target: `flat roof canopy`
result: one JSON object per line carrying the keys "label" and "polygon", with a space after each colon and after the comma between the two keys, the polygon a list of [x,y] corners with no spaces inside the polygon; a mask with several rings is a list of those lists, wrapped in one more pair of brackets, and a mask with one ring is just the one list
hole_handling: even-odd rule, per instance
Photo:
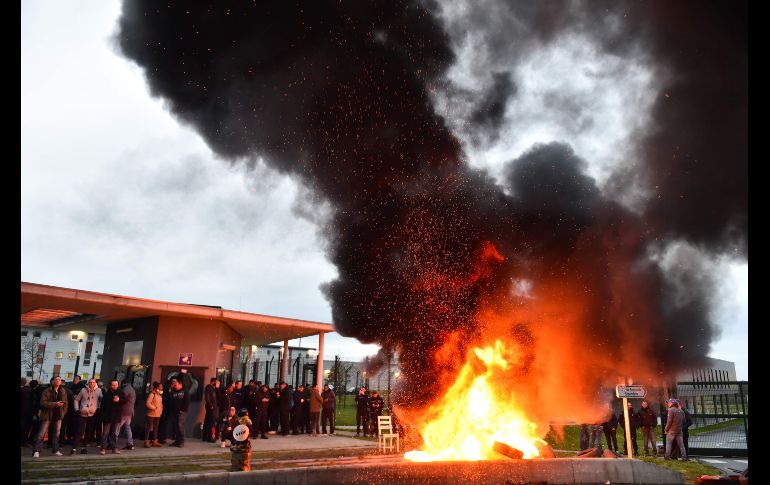
{"label": "flat roof canopy", "polygon": [[104,333],[106,324],[131,319],[154,316],[170,316],[197,319],[203,323],[207,320],[224,321],[243,337],[241,345],[261,345],[334,331],[332,324],[242,312],[213,307],[169,302],[65,288],[26,282],[21,282],[21,324],[25,326]]}

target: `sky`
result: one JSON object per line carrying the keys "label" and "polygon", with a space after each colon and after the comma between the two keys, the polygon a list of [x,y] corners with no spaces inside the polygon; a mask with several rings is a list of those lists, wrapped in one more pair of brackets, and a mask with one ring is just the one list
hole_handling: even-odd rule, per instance
{"label": "sky", "polygon": [[[216,305],[230,309],[331,323],[331,309],[318,287],[336,276],[336,268],[324,258],[323,242],[316,227],[297,207],[298,186],[290,179],[259,164],[252,172],[217,157],[195,131],[170,115],[161,100],[150,96],[141,69],[121,56],[111,39],[120,10],[119,1],[58,3],[25,0],[21,9],[21,275],[23,281],[177,302]],[[527,53],[512,76],[517,90],[516,102],[505,107],[505,122],[498,139],[479,144],[463,127],[466,106],[455,98],[436,93],[435,107],[463,142],[469,163],[499,176],[504,161],[518,157],[535,142],[568,139],[578,155],[590,161],[589,172],[601,185],[627,152],[628,138],[645,123],[656,92],[656,73],[643,56],[624,58],[598,53],[589,40],[576,36]],[[708,355],[735,362],[738,379],[748,379],[748,263],[720,258],[713,266],[722,282],[712,312],[722,331]],[[455,90],[470,90],[489,81],[476,70],[472,34],[458,48],[458,61],[448,74]],[[326,354],[358,361],[378,348],[334,333],[326,337]],[[589,106],[592,119],[563,115],[569,100],[580,106]],[[448,24],[465,14],[460,8],[445,10]],[[317,337],[302,339],[302,346],[316,346]]]}

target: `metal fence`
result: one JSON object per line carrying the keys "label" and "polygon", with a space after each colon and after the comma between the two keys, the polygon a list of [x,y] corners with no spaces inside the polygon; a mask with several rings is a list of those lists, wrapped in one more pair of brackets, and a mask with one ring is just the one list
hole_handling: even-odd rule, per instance
{"label": "metal fence", "polygon": [[675,389],[669,389],[669,394],[680,401],[690,414],[693,423],[689,428],[689,452],[694,455],[731,456],[748,456],[749,414],[748,381],[700,381],[698,382],[678,382]]}

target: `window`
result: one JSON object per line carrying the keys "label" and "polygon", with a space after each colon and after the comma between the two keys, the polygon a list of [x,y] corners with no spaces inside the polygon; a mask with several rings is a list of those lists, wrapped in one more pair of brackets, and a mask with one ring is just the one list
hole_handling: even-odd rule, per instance
{"label": "window", "polygon": [[53,332],[52,339],[53,340],[58,340],[59,338],[59,332]]}
{"label": "window", "polygon": [[36,338],[40,338],[41,336],[41,332],[39,331],[34,331],[33,333],[33,337]]}
{"label": "window", "polygon": [[33,371],[26,371],[26,376],[29,377],[33,377]]}
{"label": "window", "polygon": [[36,356],[36,364],[42,364],[43,362],[43,358],[42,356],[38,356],[37,358]]}
{"label": "window", "polygon": [[26,337],[28,335],[28,331],[26,330],[22,330],[21,333],[21,337]]}
{"label": "window", "polygon": [[94,339],[94,333],[88,333],[87,338],[87,342],[92,342]]}
{"label": "window", "polygon": [[43,353],[45,350],[45,344],[38,344],[38,351],[39,353]]}
{"label": "window", "polygon": [[89,373],[81,373],[82,379],[84,380],[88,380],[89,377]]}
{"label": "window", "polygon": [[73,332],[70,336],[71,340],[76,341],[78,340],[78,334],[74,333]]}
{"label": "window", "polygon": [[84,359],[83,364],[85,366],[87,366],[91,364],[90,359]]}
{"label": "window", "polygon": [[97,357],[97,360],[102,360],[103,356],[104,355],[99,354]]}
{"label": "window", "polygon": [[71,379],[73,377],[73,373],[71,372],[66,372],[65,374],[65,378],[67,379]]}
{"label": "window", "polygon": [[63,357],[63,352],[56,352],[55,355],[56,359],[62,359]]}
{"label": "window", "polygon": [[74,352],[69,352],[68,355],[68,359],[71,360],[75,360],[76,356],[76,353]]}
{"label": "window", "polygon": [[95,373],[94,375],[94,379],[98,379],[96,380],[100,379],[101,375],[100,377],[100,373]]}

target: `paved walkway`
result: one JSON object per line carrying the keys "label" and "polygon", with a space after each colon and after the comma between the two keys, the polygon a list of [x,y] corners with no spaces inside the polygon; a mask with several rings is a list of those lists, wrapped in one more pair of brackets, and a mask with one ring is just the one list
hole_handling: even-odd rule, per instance
{"label": "paved walkway", "polygon": [[[99,455],[99,449],[95,447],[87,447],[88,454],[82,454],[70,455],[71,445],[65,445],[61,450],[64,456],[54,456],[50,449],[44,448],[39,459],[32,459],[33,450],[29,448],[21,448],[21,461],[59,460],[64,461],[76,459],[96,460],[108,457],[152,458],[197,455],[216,455],[230,452],[229,448],[221,448],[219,443],[205,443],[198,439],[191,438],[186,440],[184,448],[167,446],[148,448],[143,447],[143,441],[134,440],[135,447],[133,451],[124,451],[119,455],[108,453],[104,455]],[[269,435],[269,439],[265,440],[257,438],[251,440],[252,452],[332,449],[369,448],[378,446],[376,440],[368,440],[352,438],[349,433],[343,431],[344,434],[322,435],[315,437],[308,435],[287,436]],[[122,437],[118,442],[120,447],[125,446],[126,440]]]}

